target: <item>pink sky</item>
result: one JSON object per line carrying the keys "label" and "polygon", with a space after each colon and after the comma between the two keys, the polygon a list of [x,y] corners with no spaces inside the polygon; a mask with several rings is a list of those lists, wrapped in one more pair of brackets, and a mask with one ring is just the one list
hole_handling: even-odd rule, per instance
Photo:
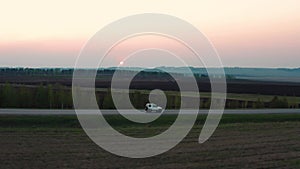
{"label": "pink sky", "polygon": [[[170,1],[152,1],[143,2],[131,0],[125,2],[113,1],[102,3],[98,1],[93,1],[88,3],[67,1],[50,1],[46,3],[33,0],[23,1],[13,1],[4,2],[0,7],[0,66],[27,67],[73,67],[80,50],[90,37],[97,31],[107,24],[128,15],[149,12],[169,14],[183,19],[194,25],[210,39],[215,46],[220,56],[224,66],[255,67],[299,67],[300,59],[300,1],[296,0],[289,0],[285,1],[277,0],[247,0],[243,1],[231,0],[221,2],[216,0],[203,2],[187,1],[180,1],[176,2]],[[116,6],[117,3],[122,3]]]}

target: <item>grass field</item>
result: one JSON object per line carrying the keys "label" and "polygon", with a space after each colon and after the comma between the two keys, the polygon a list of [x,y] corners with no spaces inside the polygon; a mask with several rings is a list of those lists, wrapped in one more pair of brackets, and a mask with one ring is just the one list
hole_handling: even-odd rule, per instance
{"label": "grass field", "polygon": [[[227,94],[226,98],[230,100],[250,101],[252,101],[254,102],[259,100],[263,102],[270,102],[275,96],[276,95],[269,95],[257,94],[253,94],[233,93],[227,93]],[[280,99],[286,99],[290,106],[291,105],[299,105],[300,103],[300,97],[294,96],[277,96]],[[166,95],[180,96],[180,93],[182,96],[191,97],[197,97],[198,95],[193,92],[189,92],[165,91]],[[211,93],[209,92],[200,92],[200,98],[211,98]],[[135,90],[133,89],[129,91],[133,93],[137,91],[143,94],[148,94],[151,92],[148,90]],[[107,91],[107,89],[99,88],[98,87],[97,91],[103,91],[101,92]],[[114,91],[123,92],[125,91],[121,89],[120,89]]]}
{"label": "grass field", "polygon": [[[199,116],[194,127],[186,138],[178,145],[167,153],[155,157],[144,159],[131,159],[115,156],[103,150],[93,143],[86,135],[81,128],[75,116],[10,116],[6,115],[0,116],[0,168],[28,168],[32,169],[49,168],[109,168],[113,169],[120,168],[143,168],[147,169],[157,168],[161,169],[188,168],[275,168],[281,169],[284,168],[300,168],[300,114],[270,114],[268,115],[224,115],[220,125],[212,137],[205,144],[198,144],[197,141],[202,125],[205,120],[205,115]],[[160,131],[167,129],[176,117],[172,115],[164,116],[160,119],[148,125],[136,125],[117,115],[106,116],[107,121],[118,130],[126,134],[138,137],[152,135]]]}
{"label": "grass field", "polygon": [[[274,97],[274,95],[253,94],[234,93],[227,93],[227,99],[237,100],[252,101],[256,101],[259,99],[262,101],[267,101],[267,102],[271,101]],[[170,91],[166,91],[164,92],[168,95],[175,95],[180,96],[181,93],[183,96],[192,97],[196,97],[195,93],[193,92],[184,92]],[[278,96],[279,99],[287,99],[288,102],[293,104],[298,103],[300,103],[300,97],[294,96]],[[209,98],[211,97],[211,93],[209,92],[200,92],[200,97]],[[142,94],[148,94],[151,92],[148,90],[137,90],[131,89],[130,92],[140,91]],[[103,91],[101,92],[107,91],[107,89],[99,88],[97,88],[97,91]],[[125,91],[121,89],[120,89],[114,91],[123,92]]]}

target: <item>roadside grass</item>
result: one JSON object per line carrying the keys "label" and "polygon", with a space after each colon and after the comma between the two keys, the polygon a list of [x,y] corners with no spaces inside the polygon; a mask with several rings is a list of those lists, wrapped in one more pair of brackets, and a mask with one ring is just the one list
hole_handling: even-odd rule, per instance
{"label": "roadside grass", "polygon": [[[81,128],[80,124],[76,116],[70,115],[0,115],[0,128]],[[238,114],[230,115],[232,114],[223,115],[220,123],[221,125],[235,123],[253,123],[276,122],[283,122],[287,121],[291,122],[293,121],[300,122],[300,114]],[[105,118],[109,124],[116,128],[121,127],[150,127],[169,126],[173,124],[177,117],[177,115],[163,115],[156,120],[150,123],[144,124],[140,124],[132,122],[120,115],[105,115]],[[206,119],[206,115],[198,115],[195,124],[200,125],[204,124]]]}

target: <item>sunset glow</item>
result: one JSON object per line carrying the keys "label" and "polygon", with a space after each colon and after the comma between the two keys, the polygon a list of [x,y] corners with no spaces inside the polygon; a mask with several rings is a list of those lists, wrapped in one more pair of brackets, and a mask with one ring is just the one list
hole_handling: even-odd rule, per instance
{"label": "sunset glow", "polygon": [[277,0],[252,0],[240,1],[236,0],[222,1],[179,1],[175,2],[170,0],[164,1],[147,1],[147,2],[135,0],[123,1],[95,1],[91,2],[57,1],[59,0],[45,2],[34,0],[21,1],[14,0],[2,2],[0,6],[0,19],[1,23],[0,30],[0,66],[11,66],[16,67],[20,66],[31,67],[73,67],[80,50],[83,46],[93,34],[106,25],[125,16],[141,13],[162,13],[172,15],[185,20],[194,25],[210,39],[215,46],[225,66],[256,67],[299,67],[300,59],[300,1],[296,0],[289,0],[285,1]]}

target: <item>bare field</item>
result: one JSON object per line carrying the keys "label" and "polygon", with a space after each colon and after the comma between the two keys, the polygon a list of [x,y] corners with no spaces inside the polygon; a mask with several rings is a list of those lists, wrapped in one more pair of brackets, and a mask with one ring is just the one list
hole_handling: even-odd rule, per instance
{"label": "bare field", "polygon": [[[63,168],[99,168],[103,169],[108,168],[114,169],[119,168],[127,168],[131,169],[138,168],[150,169],[157,168],[161,169],[204,168],[274,168],[282,169],[285,168],[300,168],[300,121],[260,121],[258,122],[232,122],[222,123],[216,131],[211,139],[203,144],[198,144],[197,140],[201,129],[200,125],[194,127],[188,136],[178,145],[170,151],[164,154],[155,157],[144,159],[131,159],[115,156],[103,150],[93,143],[77,125],[67,125],[60,127],[59,125],[42,127],[38,126],[29,126],[25,125],[16,127],[0,127],[0,169],[13,168],[28,168],[32,169]],[[146,134],[150,134],[154,131],[159,130],[166,127],[163,125],[154,127],[148,130],[138,130],[133,126],[116,126],[117,129],[133,135]]]}

